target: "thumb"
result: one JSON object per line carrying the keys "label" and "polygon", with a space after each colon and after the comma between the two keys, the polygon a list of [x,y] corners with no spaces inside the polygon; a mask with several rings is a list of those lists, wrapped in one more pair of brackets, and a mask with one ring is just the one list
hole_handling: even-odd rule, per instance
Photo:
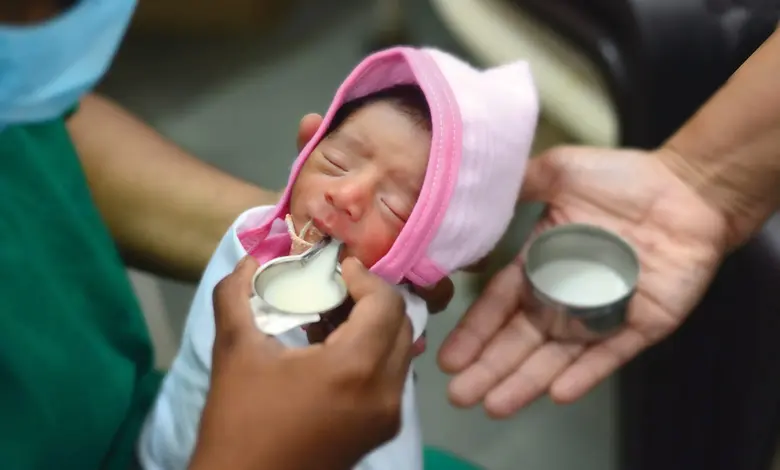
{"label": "thumb", "polygon": [[388,288],[388,284],[382,279],[374,274],[369,272],[363,264],[356,258],[351,257],[346,259],[342,263],[342,275],[350,295],[355,302],[371,294]]}
{"label": "thumb", "polygon": [[232,273],[227,276],[218,283],[213,292],[213,300],[216,334],[217,338],[223,337],[229,341],[247,331],[256,331],[249,303],[252,292],[252,279],[258,265],[255,259],[249,255],[241,260]]}
{"label": "thumb", "polygon": [[518,202],[549,202],[555,195],[559,191],[561,179],[563,174],[563,164],[562,163],[569,153],[574,149],[570,147],[556,147],[530,159],[527,165],[523,183],[520,193]]}
{"label": "thumb", "polygon": [[319,114],[311,113],[304,116],[300,122],[297,140],[297,148],[299,153],[306,145],[314,136],[322,123],[323,119]]}
{"label": "thumb", "polygon": [[346,321],[341,325],[327,338],[326,343],[333,345],[340,344],[351,354],[358,350],[366,358],[381,360],[398,341],[399,331],[409,335],[408,341],[411,346],[411,325],[405,314],[405,303],[402,296],[389,284],[381,278],[371,273],[355,258],[347,258],[342,264],[342,276],[355,303]]}

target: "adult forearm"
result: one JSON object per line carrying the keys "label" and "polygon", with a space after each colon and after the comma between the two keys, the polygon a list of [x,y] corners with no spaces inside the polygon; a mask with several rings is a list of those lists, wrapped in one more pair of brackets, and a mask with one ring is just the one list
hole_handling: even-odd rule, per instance
{"label": "adult forearm", "polygon": [[780,202],[780,81],[780,33],[776,32],[743,65],[711,100],[681,129],[663,147],[671,167],[709,202],[723,212],[729,222],[734,243],[740,243],[756,231],[775,210]]}
{"label": "adult forearm", "polygon": [[[258,470],[265,469],[274,470],[278,469],[289,470],[308,470],[314,468],[325,468],[329,470],[348,470],[353,467],[355,463],[334,466],[330,461],[323,467],[323,459],[318,457],[314,452],[302,446],[290,447],[296,444],[295,438],[282,441],[275,439],[268,441],[273,445],[269,445],[258,438],[256,447],[250,456],[233,453],[229,450],[222,450],[218,449],[208,453],[197,450],[187,470],[221,470],[225,469],[238,470]],[[263,462],[262,466],[252,465],[252,462]]]}
{"label": "adult forearm", "polygon": [[94,198],[128,265],[184,280],[196,280],[204,268],[213,250],[229,225],[240,212],[254,205],[275,203],[276,195],[226,174],[196,159],[166,140],[116,105],[103,98],[88,95],[82,102],[78,112],[68,121],[68,127],[79,154]]}

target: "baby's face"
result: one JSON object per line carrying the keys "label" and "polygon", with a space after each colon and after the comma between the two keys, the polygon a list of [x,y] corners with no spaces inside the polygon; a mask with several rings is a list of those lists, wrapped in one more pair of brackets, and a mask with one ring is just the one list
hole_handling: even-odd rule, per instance
{"label": "baby's face", "polygon": [[424,180],[430,148],[431,134],[392,104],[380,101],[360,108],[315,148],[307,160],[293,186],[291,198],[291,213],[296,229],[300,230],[310,219],[319,232],[343,241],[345,245],[344,256],[355,256],[369,268],[388,252],[412,211],[419,195]]}

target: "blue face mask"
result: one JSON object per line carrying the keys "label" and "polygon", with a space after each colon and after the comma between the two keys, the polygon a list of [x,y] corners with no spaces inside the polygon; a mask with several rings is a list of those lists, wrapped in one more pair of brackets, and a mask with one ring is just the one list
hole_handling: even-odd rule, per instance
{"label": "blue face mask", "polygon": [[108,69],[129,23],[137,0],[82,0],[58,17],[44,23],[28,26],[0,25],[0,130],[10,124],[39,122],[57,118],[76,104],[83,95],[92,89]]}

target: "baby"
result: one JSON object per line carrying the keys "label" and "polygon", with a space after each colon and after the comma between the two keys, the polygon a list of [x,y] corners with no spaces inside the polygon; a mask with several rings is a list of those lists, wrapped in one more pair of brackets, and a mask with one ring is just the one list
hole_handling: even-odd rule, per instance
{"label": "baby", "polygon": [[[294,252],[301,252],[326,235],[344,241],[345,254],[357,257],[376,274],[395,285],[404,297],[416,340],[420,341],[428,314],[424,301],[412,294],[407,285],[431,286],[449,274],[486,256],[493,248],[511,221],[537,122],[538,104],[528,65],[520,62],[482,71],[438,50],[400,47],[377,53],[362,61],[341,86],[321,126],[294,163],[285,193],[277,205],[249,209],[234,222],[217,248],[203,276],[190,309],[181,346],[143,430],[139,445],[139,458],[144,469],[185,469],[192,453],[208,388],[214,332],[212,290],[247,252],[261,263]],[[359,470],[422,470],[422,441],[416,408],[413,373],[410,369],[402,399],[402,429],[394,439],[365,457],[357,466]],[[276,337],[287,347],[305,347],[311,343],[304,330],[299,327]]]}

